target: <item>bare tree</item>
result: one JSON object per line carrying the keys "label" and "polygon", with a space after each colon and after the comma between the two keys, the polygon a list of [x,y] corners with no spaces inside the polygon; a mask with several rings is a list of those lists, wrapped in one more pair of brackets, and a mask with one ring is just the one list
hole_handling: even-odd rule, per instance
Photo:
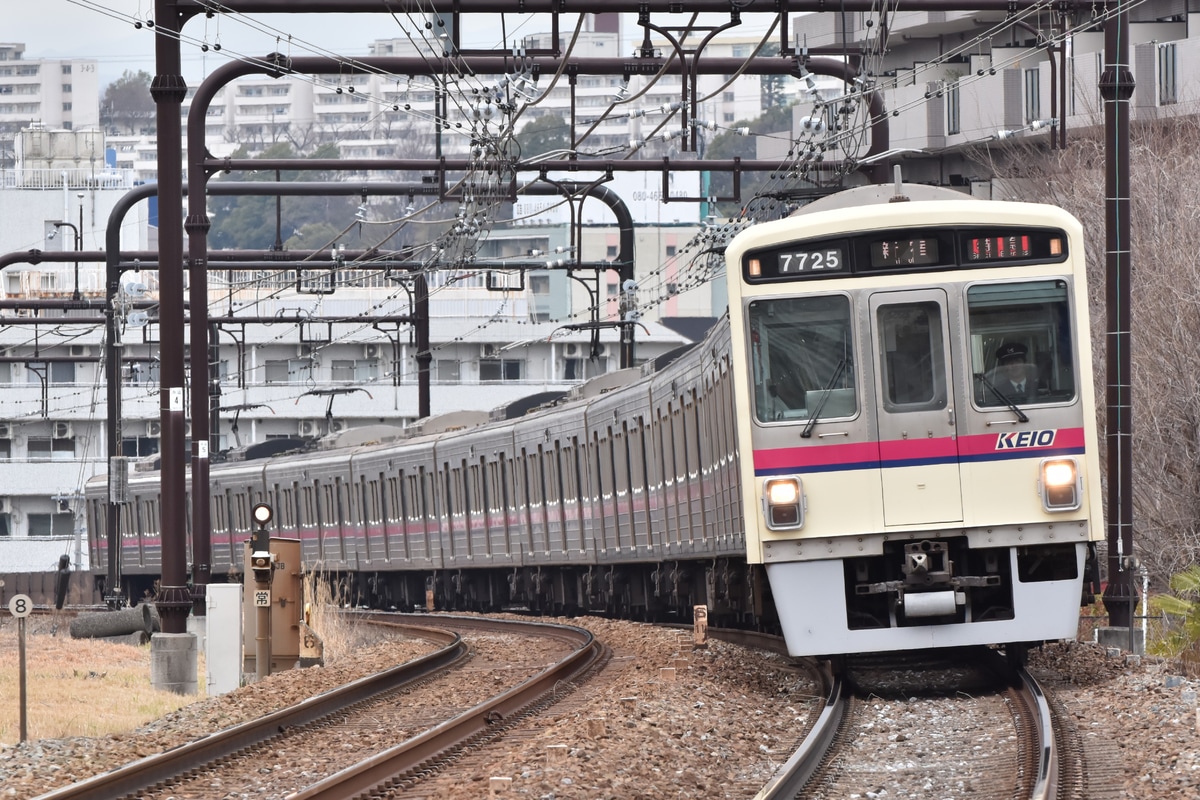
{"label": "bare tree", "polygon": [[[1193,189],[1200,181],[1200,118],[1189,116],[1134,125],[1128,144],[1131,163],[1131,303],[1135,546],[1156,587],[1165,587],[1170,576],[1200,559],[1200,259],[1192,242],[1200,228],[1200,199]],[[1102,126],[1096,125],[1085,131],[1076,130],[1066,150],[1050,151],[1025,148],[1000,154],[981,152],[977,156],[990,163],[1016,199],[1049,202],[1071,211],[1082,221],[1088,238],[1087,255],[1091,297],[1091,313],[1100,431],[1104,430],[1106,284],[1105,241],[1105,156]]]}

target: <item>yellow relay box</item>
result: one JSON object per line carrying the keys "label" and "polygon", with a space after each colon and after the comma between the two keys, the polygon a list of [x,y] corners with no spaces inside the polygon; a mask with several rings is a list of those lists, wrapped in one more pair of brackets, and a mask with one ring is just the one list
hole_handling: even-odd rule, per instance
{"label": "yellow relay box", "polygon": [[[269,551],[273,558],[273,574],[268,590],[259,590],[252,570],[247,568],[244,575],[243,634],[244,672],[256,672],[256,646],[258,609],[267,605],[270,609],[271,673],[294,668],[300,657],[300,629],[303,612],[303,587],[301,563],[301,546],[299,540],[271,537],[269,541]],[[243,547],[243,565],[249,565],[251,561],[251,543],[246,541]]]}

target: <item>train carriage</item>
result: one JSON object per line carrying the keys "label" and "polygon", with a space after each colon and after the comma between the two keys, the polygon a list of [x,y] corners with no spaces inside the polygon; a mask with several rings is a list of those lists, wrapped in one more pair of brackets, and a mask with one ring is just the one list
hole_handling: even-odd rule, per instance
{"label": "train carriage", "polygon": [[[749,561],[764,564],[791,654],[797,655],[852,653],[985,643],[1019,643],[1074,637],[1085,578],[1094,575],[1094,545],[1102,533],[1082,229],[1069,214],[1048,206],[980,201],[946,190],[905,186],[915,198],[893,203],[887,187],[863,187],[814,203],[787,219],[752,227],[734,239],[727,251],[732,345],[742,458],[741,469]],[[1024,375],[1020,390],[1006,381],[1009,373]]]}
{"label": "train carriage", "polygon": [[648,392],[616,391],[641,378],[641,371],[629,369],[610,374],[603,380],[594,380],[583,386],[578,395],[590,399],[586,415],[585,443],[592,456],[585,459],[593,488],[593,500],[588,528],[598,557],[608,562],[628,562],[646,559],[654,527],[647,517],[644,454],[645,420],[650,410],[651,396]]}
{"label": "train carriage", "polygon": [[[488,413],[458,412],[421,421],[405,431],[354,429],[303,452],[282,453],[270,442],[248,449],[245,460],[212,464],[213,579],[240,574],[253,504],[264,501],[276,507],[274,535],[302,540],[305,565],[347,578],[353,601],[379,607],[607,612],[632,617],[689,619],[694,605],[707,605],[712,623],[781,628],[794,655],[826,655],[984,643],[1019,644],[1074,637],[1080,601],[1096,585],[1095,546],[1102,534],[1082,229],[1071,216],[1048,206],[980,201],[946,190],[906,186],[907,200],[893,203],[890,190],[867,186],[820,200],[787,219],[750,227],[725,252],[731,309],[703,341],[636,368],[600,376],[568,393],[541,394]],[[141,599],[160,572],[159,474],[133,473],[119,517],[126,597]],[[86,487],[93,563],[106,564],[106,480],[98,477]]]}

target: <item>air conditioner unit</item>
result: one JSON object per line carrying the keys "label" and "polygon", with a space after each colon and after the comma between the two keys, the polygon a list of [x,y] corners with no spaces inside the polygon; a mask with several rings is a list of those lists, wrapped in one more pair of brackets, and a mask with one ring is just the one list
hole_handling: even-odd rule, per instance
{"label": "air conditioner unit", "polygon": [[486,343],[481,345],[480,354],[480,358],[493,358],[497,356],[499,351],[496,345],[491,343]]}
{"label": "air conditioner unit", "polygon": [[9,423],[0,423],[0,439],[12,439],[12,425]]}
{"label": "air conditioner unit", "polygon": [[598,350],[598,357],[607,357],[609,354],[609,345],[605,344],[600,344]]}
{"label": "air conditioner unit", "polygon": [[59,513],[69,513],[71,510],[71,501],[67,498],[57,498],[57,509]]}
{"label": "air conditioner unit", "polygon": [[319,429],[318,420],[300,420],[299,425],[299,436],[312,438],[319,435]]}
{"label": "air conditioner unit", "polygon": [[568,357],[578,357],[580,348],[578,344],[574,343],[567,343],[565,346],[565,355]]}
{"label": "air conditioner unit", "polygon": [[314,354],[315,350],[313,346],[308,344],[300,344],[297,350],[298,357],[303,358],[311,358]]}
{"label": "air conditioner unit", "polygon": [[336,419],[330,421],[329,428],[329,433],[332,434],[343,432],[349,427],[346,421]]}
{"label": "air conditioner unit", "polygon": [[72,422],[53,422],[52,435],[54,439],[67,439],[73,436]]}
{"label": "air conditioner unit", "polygon": [[84,345],[70,345],[70,357],[87,357],[91,356],[91,347]]}
{"label": "air conditioner unit", "polygon": [[379,344],[365,344],[363,350],[364,359],[373,360],[379,357]]}
{"label": "air conditioner unit", "polygon": [[151,420],[146,423],[146,436],[150,438],[157,438],[161,436],[161,422],[158,420]]}

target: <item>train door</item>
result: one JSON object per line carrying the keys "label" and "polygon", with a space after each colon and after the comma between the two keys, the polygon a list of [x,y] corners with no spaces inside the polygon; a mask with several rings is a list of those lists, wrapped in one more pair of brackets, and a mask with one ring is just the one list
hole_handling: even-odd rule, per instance
{"label": "train door", "polygon": [[876,385],[881,473],[885,525],[898,526],[962,521],[963,513],[953,390],[955,384],[951,368],[947,296],[943,289],[924,289],[910,291],[873,293],[870,298],[870,320],[878,379]]}

